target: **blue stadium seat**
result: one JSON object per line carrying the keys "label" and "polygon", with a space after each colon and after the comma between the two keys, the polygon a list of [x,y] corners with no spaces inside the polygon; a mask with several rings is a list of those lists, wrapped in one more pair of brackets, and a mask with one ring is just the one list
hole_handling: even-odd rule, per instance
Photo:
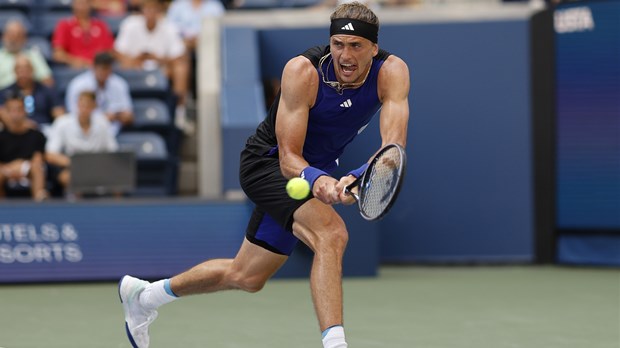
{"label": "blue stadium seat", "polygon": [[135,151],[137,160],[167,160],[168,154],[164,140],[160,135],[150,132],[126,132],[118,135],[117,139],[121,150]]}
{"label": "blue stadium seat", "polygon": [[140,98],[158,98],[163,100],[167,100],[169,96],[168,85],[168,81],[167,79],[160,70],[145,71],[143,70],[135,70],[122,69],[114,71],[119,75],[125,79],[129,85],[130,91],[133,97]]}
{"label": "blue stadium seat", "polygon": [[132,151],[136,154],[137,168],[137,184],[135,195],[143,196],[148,195],[170,195],[176,192],[176,185],[174,181],[177,166],[175,160],[169,156],[164,140],[159,134],[152,132],[122,132],[117,137],[120,150],[127,151]]}
{"label": "blue stadium seat", "polygon": [[164,129],[171,126],[171,118],[169,110],[166,104],[162,101],[158,99],[137,99],[133,101],[134,121],[134,127],[141,129]]}
{"label": "blue stadium seat", "polygon": [[320,0],[282,0],[282,6],[285,7],[295,7],[293,8],[308,7],[315,6],[320,4],[323,2]]}
{"label": "blue stadium seat", "polygon": [[0,11],[12,10],[16,10],[20,11],[25,14],[29,14],[33,4],[33,0],[0,0]]}
{"label": "blue stadium seat", "polygon": [[245,0],[238,9],[271,9],[280,8],[281,6],[281,1],[279,0]]}
{"label": "blue stadium seat", "polygon": [[26,16],[21,11],[15,10],[7,10],[5,11],[0,11],[0,34],[4,29],[6,23],[12,20],[18,20],[22,22],[28,31],[31,31],[32,26],[30,22]]}
{"label": "blue stadium seat", "polygon": [[121,23],[127,17],[125,16],[98,16],[98,18],[104,21],[108,26],[114,37],[116,37],[119,31]]}
{"label": "blue stadium seat", "polygon": [[51,45],[49,41],[45,38],[33,36],[28,38],[26,45],[27,48],[35,49],[39,51],[48,62],[51,61],[52,55]]}
{"label": "blue stadium seat", "polygon": [[39,18],[39,22],[36,27],[33,31],[33,34],[47,38],[51,38],[52,34],[53,34],[58,22],[62,19],[70,17],[73,15],[71,11],[60,11],[56,12],[46,12]]}
{"label": "blue stadium seat", "polygon": [[87,70],[81,69],[75,69],[65,66],[58,66],[53,69],[53,77],[55,81],[55,89],[57,90],[61,97],[63,97],[70,82],[74,77]]}
{"label": "blue stadium seat", "polygon": [[69,11],[71,10],[72,0],[39,0],[42,4],[42,6],[45,10],[50,11]]}

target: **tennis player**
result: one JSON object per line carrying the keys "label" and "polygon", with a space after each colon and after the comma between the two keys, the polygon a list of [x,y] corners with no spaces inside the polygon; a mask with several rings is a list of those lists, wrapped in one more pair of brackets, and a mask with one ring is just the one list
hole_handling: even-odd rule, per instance
{"label": "tennis player", "polygon": [[[246,231],[246,237],[234,259],[215,259],[207,261],[171,278],[150,283],[130,276],[123,277],[119,284],[119,291],[124,310],[128,337],[134,347],[149,347],[149,326],[157,316],[157,308],[181,297],[230,289],[240,289],[252,293],[261,290],[266,281],[285,263],[299,239],[314,252],[310,281],[312,298],[322,336],[323,348],[347,348],[343,326],[342,260],[348,238],[346,225],[331,205],[340,203],[353,204],[353,197],[343,193],[343,188],[363,172],[365,164],[339,180],[331,176],[344,149],[369,122],[380,108],[380,132],[383,144],[396,143],[405,146],[409,113],[408,97],[410,84],[408,67],[402,60],[378,47],[379,18],[368,8],[357,2],[339,5],[331,15],[329,46],[312,48],[288,62],[283,71],[281,89],[266,118],[249,139],[241,154],[240,173],[241,185],[247,195],[256,205]],[[302,200],[294,200],[287,195],[285,188],[288,179],[301,176],[311,184],[311,196]]]}

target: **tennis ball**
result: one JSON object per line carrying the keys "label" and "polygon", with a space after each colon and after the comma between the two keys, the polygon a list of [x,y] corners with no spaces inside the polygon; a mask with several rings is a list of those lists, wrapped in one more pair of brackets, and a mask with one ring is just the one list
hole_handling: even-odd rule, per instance
{"label": "tennis ball", "polygon": [[308,181],[299,177],[296,177],[289,180],[286,186],[286,191],[290,197],[297,200],[301,200],[305,198],[309,195],[310,191],[310,187]]}

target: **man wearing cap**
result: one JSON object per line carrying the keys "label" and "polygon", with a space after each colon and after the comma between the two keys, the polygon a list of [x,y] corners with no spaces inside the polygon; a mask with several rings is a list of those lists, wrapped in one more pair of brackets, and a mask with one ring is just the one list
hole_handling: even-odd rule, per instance
{"label": "man wearing cap", "polygon": [[[127,275],[120,281],[119,290],[124,309],[128,336],[134,347],[149,347],[148,327],[157,315],[157,308],[184,296],[233,289],[255,292],[261,290],[265,283],[285,262],[299,239],[314,252],[310,281],[312,298],[320,329],[324,348],[347,348],[343,325],[342,284],[342,259],[348,239],[347,227],[332,205],[354,203],[354,199],[343,192],[343,188],[364,172],[365,164],[339,179],[331,176],[344,149],[369,122],[375,113],[380,110],[380,132],[383,144],[396,143],[405,146],[409,113],[409,71],[405,62],[378,47],[379,22],[375,14],[359,1],[338,6],[331,16],[329,46],[312,48],[287,62],[283,72],[281,89],[266,118],[248,140],[241,155],[240,180],[245,193],[256,205],[246,231],[246,237],[235,259],[212,259],[174,277],[151,283]],[[312,190],[309,197],[295,201],[287,195],[285,187],[288,180],[299,176],[308,181]]]}

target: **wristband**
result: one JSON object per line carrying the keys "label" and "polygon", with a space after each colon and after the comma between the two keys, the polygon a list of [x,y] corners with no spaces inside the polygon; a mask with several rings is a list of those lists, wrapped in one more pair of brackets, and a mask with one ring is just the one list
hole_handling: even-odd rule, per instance
{"label": "wristband", "polygon": [[311,191],[312,189],[315,181],[321,176],[325,175],[329,175],[329,174],[317,168],[310,166],[309,166],[302,170],[300,177],[304,179],[309,182],[310,186]]}
{"label": "wristband", "polygon": [[362,166],[356,169],[350,171],[347,175],[352,175],[356,178],[358,178],[362,175],[363,175],[368,166],[368,163],[364,163]]}

